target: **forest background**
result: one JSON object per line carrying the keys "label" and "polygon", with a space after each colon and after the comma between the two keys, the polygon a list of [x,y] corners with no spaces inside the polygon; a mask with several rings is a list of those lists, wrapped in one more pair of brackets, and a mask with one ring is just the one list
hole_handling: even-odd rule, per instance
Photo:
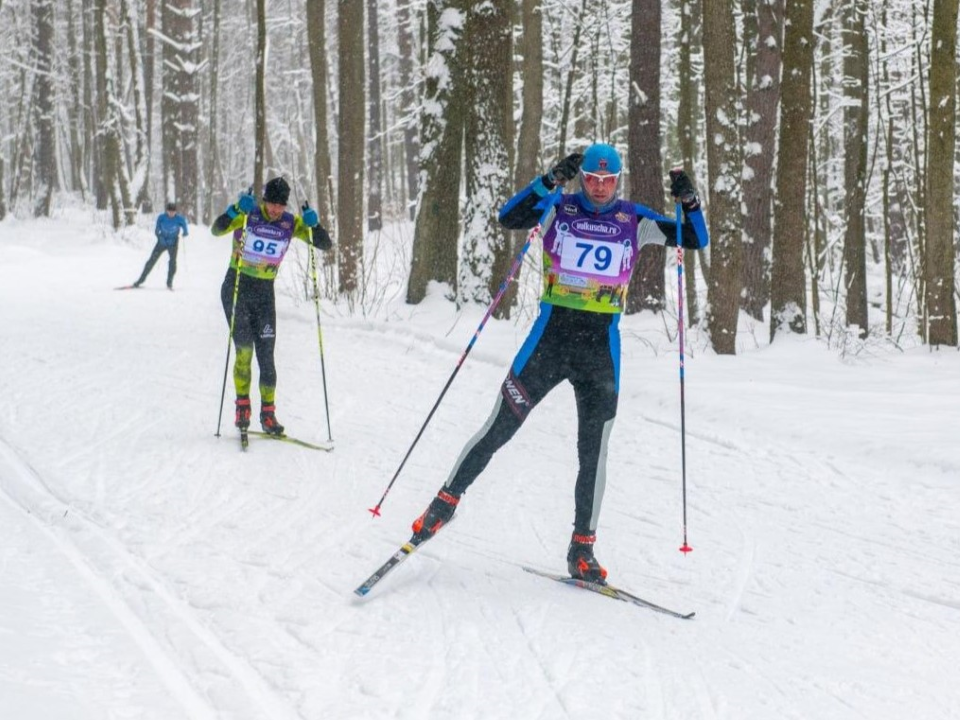
{"label": "forest background", "polygon": [[[816,334],[847,353],[871,344],[957,346],[958,267],[956,174],[957,0],[482,0],[0,0],[0,41],[7,49],[0,63],[0,216],[47,216],[61,208],[96,206],[117,230],[173,200],[192,223],[209,223],[243,190],[279,173],[291,180],[294,202],[315,204],[337,244],[323,266],[325,295],[352,312],[370,313],[382,299],[381,231],[387,222],[409,228],[409,255],[398,270],[407,302],[419,304],[435,281],[458,303],[491,303],[525,239],[498,226],[495,211],[509,196],[563,156],[598,140],[616,145],[625,158],[623,196],[672,215],[667,169],[682,164],[700,189],[711,233],[711,248],[686,257],[685,308],[717,354],[736,354],[743,319],[768,325],[771,341],[780,333]],[[668,282],[677,260],[663,248],[647,247],[633,279],[627,311],[677,312]],[[496,308],[500,318],[534,307],[519,283]],[[533,289],[539,267],[527,256],[523,271]]]}

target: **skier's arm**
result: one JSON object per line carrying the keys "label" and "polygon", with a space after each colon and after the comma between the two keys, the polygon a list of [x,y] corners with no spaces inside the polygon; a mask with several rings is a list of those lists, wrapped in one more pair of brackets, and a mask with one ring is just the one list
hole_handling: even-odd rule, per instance
{"label": "skier's arm", "polygon": [[508,229],[528,229],[533,227],[542,215],[544,207],[542,202],[551,193],[539,176],[532,183],[508,200],[499,213],[499,222]]}
{"label": "skier's arm", "polygon": [[232,216],[226,211],[216,218],[210,229],[213,236],[221,236],[238,229],[242,228],[245,217],[243,214]]}
{"label": "skier's arm", "polygon": [[242,227],[245,221],[245,216],[256,209],[256,200],[249,192],[241,193],[237,202],[231,205],[218,217],[215,220],[211,227],[211,233],[215,236],[221,236]]}
{"label": "skier's arm", "polygon": [[[676,241],[677,219],[670,218],[654,211],[642,205],[634,204],[634,210],[638,219],[637,235],[638,239],[638,249],[648,244],[663,245],[669,247],[676,247]],[[708,246],[709,238],[702,212],[699,208],[693,211],[684,211],[683,215],[681,232],[682,246],[688,249],[702,249]]]}
{"label": "skier's arm", "polygon": [[547,205],[543,201],[558,185],[562,187],[566,182],[576,176],[582,161],[582,154],[574,153],[557,162],[547,173],[535,179],[532,183],[508,200],[499,213],[499,222],[508,229],[529,229],[536,225]]}
{"label": "skier's arm", "polygon": [[323,251],[329,251],[332,247],[332,241],[327,230],[320,225],[318,213],[305,202],[301,209],[301,215],[296,217],[294,235]]}

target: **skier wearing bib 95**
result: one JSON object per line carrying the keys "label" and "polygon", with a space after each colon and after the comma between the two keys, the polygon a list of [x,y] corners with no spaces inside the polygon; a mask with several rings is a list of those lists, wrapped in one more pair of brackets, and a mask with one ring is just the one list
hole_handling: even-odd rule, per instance
{"label": "skier wearing bib 95", "polygon": [[[509,200],[498,214],[501,224],[510,229],[532,229],[542,217],[543,285],[539,315],[503,381],[490,418],[467,444],[442,488],[423,514],[413,524],[414,537],[429,538],[451,519],[463,494],[484,469],[495,452],[515,434],[535,406],[558,384],[567,379],[574,389],[578,422],[579,470],[575,487],[575,515],[567,559],[570,576],[604,584],[607,573],[594,556],[597,524],[605,487],[607,447],[618,404],[620,361],[619,322],[634,264],[642,246],[651,243],[676,247],[677,219],[666,217],[642,205],[618,198],[622,163],[617,150],[608,144],[593,144],[582,154],[570,154]],[[699,200],[688,176],[682,170],[671,172],[671,193],[681,202],[685,218],[681,227],[682,247],[702,250],[709,242]],[[579,179],[580,191],[571,194],[552,192],[574,178]]]}
{"label": "skier wearing bib 95", "polygon": [[325,251],[333,246],[328,232],[319,224],[318,212],[304,204],[301,216],[286,211],[291,187],[282,176],[270,180],[265,184],[261,204],[249,193],[241,194],[237,203],[231,205],[212,223],[211,232],[215,237],[233,233],[233,249],[229,267],[221,287],[221,299],[228,324],[232,324],[232,338],[237,352],[233,372],[236,395],[235,425],[244,431],[249,427],[251,415],[250,391],[252,358],[255,352],[259,368],[259,388],[261,401],[260,422],[265,433],[282,436],[284,428],[277,420],[275,412],[275,396],[277,376],[274,358],[276,335],[276,313],[274,283],[281,263],[293,237],[308,242]]}

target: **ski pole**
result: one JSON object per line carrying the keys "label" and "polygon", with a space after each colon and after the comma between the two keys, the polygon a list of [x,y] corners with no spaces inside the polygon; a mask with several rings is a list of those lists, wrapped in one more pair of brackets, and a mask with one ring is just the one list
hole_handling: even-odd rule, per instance
{"label": "ski pole", "polygon": [[[310,266],[316,315],[318,338],[325,409],[328,432],[328,441],[332,442],[332,433],[330,419],[327,389],[325,370],[324,352],[322,336],[318,283],[315,254],[315,248],[311,246],[309,262]],[[303,210],[309,207],[307,203],[304,203]]]}
{"label": "ski pole", "polygon": [[[239,288],[239,282],[243,260],[243,256],[242,251],[246,236],[248,215],[244,213],[244,219],[241,238],[237,255],[237,263],[232,301],[231,315],[221,395],[220,406],[218,414],[218,422],[215,436],[220,437],[220,429],[222,421],[222,414],[225,398],[225,391],[235,325],[236,311]],[[247,192],[252,193],[252,188]]]}
{"label": "ski pole", "polygon": [[677,247],[678,297],[678,331],[679,353],[680,403],[681,427],[682,498],[683,520],[683,545],[678,549],[685,554],[690,552],[694,549],[689,546],[687,538],[687,504],[686,481],[685,430],[684,373],[683,279],[682,213],[682,205],[678,198],[675,208],[677,227],[676,235]]}
{"label": "ski pole", "polygon": [[376,506],[368,510],[375,517],[380,516],[380,509],[387,496],[425,430],[446,393],[478,338],[486,323],[501,300],[509,284],[514,278],[519,269],[523,259],[531,244],[540,234],[547,215],[554,209],[552,203],[544,213],[537,225],[532,229],[512,265],[505,280],[501,283],[498,293],[488,308],[486,313],[458,361],[452,373],[446,383],[411,445],[406,453]]}

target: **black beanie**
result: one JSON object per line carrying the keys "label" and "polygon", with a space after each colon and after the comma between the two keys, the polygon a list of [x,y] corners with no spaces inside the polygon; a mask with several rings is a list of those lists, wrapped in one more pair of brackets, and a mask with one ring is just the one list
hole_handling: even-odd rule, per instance
{"label": "black beanie", "polygon": [[287,205],[290,192],[290,187],[282,176],[270,180],[264,185],[263,201],[283,205]]}

